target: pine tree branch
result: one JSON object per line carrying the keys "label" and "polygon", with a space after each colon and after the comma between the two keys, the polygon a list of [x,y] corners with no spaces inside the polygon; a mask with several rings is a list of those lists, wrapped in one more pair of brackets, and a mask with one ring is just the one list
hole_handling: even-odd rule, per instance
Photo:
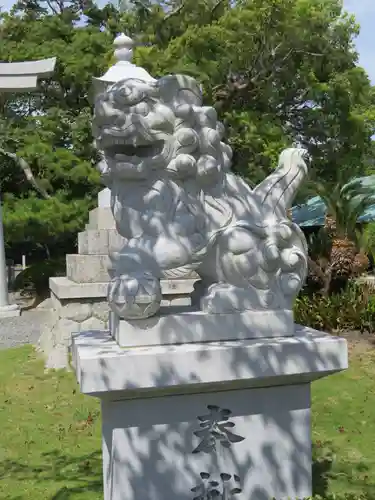
{"label": "pine tree branch", "polygon": [[[182,12],[182,11],[185,7],[185,2],[181,2],[181,4],[177,7],[169,12],[165,14],[163,21],[164,22],[171,18],[176,16]],[[217,0],[217,1],[213,6],[211,10],[211,16],[213,16],[215,12],[221,5],[225,0]]]}
{"label": "pine tree branch", "polygon": [[8,157],[12,159],[17,163],[24,173],[26,178],[31,184],[34,188],[44,198],[49,200],[50,196],[45,189],[41,186],[40,181],[35,178],[28,163],[22,158],[18,157],[15,153],[12,153],[0,148],[0,154]]}

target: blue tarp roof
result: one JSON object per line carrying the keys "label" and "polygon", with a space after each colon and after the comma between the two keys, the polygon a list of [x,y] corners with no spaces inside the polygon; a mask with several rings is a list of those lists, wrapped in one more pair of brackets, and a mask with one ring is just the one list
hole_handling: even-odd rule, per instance
{"label": "blue tarp roof", "polygon": [[[320,197],[316,196],[308,200],[306,204],[296,206],[292,207],[292,217],[293,221],[302,227],[306,227],[323,226],[326,212],[326,208],[324,203]],[[364,214],[358,219],[358,222],[369,222],[375,220],[375,204],[368,208]],[[363,185],[375,184],[375,175],[372,176],[364,177],[360,179]]]}

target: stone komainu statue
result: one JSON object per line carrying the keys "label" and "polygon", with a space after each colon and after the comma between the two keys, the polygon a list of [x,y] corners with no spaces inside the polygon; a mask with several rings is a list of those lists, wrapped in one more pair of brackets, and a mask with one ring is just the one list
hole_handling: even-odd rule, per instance
{"label": "stone komainu statue", "polygon": [[303,149],[286,149],[280,156],[278,168],[253,190],[241,178],[230,172],[232,149],[223,142],[224,129],[212,107],[203,106],[201,88],[192,77],[173,75],[149,82],[133,79],[119,81],[97,96],[93,129],[97,145],[103,156],[104,175],[112,194],[112,208],[118,231],[129,243],[113,257],[113,278],[109,286],[108,298],[111,308],[121,317],[127,319],[145,318],[158,313],[161,299],[160,280],[167,269],[175,269],[182,274],[194,269],[201,278],[199,293],[201,310],[208,313],[227,313],[250,310],[291,309],[293,301],[303,284],[307,273],[306,244],[302,231],[287,216],[294,194],[307,172]]}

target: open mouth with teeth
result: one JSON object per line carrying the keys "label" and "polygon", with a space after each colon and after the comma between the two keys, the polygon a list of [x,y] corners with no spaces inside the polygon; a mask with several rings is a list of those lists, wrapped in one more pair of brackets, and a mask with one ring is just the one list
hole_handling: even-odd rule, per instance
{"label": "open mouth with teeth", "polygon": [[164,146],[164,141],[157,141],[151,144],[128,144],[124,142],[116,140],[113,144],[106,146],[104,149],[106,156],[119,160],[124,159],[148,158],[152,158],[159,155],[163,152]]}
{"label": "open mouth with teeth", "polygon": [[164,141],[158,141],[152,144],[144,144],[134,145],[122,143],[117,143],[112,145],[105,148],[105,154],[111,157],[119,159],[124,158],[148,158],[157,156],[163,152],[164,146]]}

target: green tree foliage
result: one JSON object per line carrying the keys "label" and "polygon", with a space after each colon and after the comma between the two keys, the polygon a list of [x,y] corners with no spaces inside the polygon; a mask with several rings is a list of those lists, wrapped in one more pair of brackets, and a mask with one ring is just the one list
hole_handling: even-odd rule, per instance
{"label": "green tree foliage", "polygon": [[[80,26],[79,21],[84,12],[80,3],[27,1],[18,3],[9,14],[2,14],[0,28],[2,43],[0,49],[0,60],[7,61],[35,60],[57,56],[56,71],[50,80],[42,82],[37,92],[25,94],[7,94],[2,96],[0,123],[0,151],[1,167],[0,184],[3,195],[6,242],[16,249],[36,251],[41,246],[48,255],[71,249],[77,234],[86,221],[88,209],[95,203],[95,196],[100,187],[99,176],[94,167],[97,160],[97,153],[92,143],[91,128],[91,89],[92,77],[101,75],[108,65],[107,54],[113,39],[113,32],[101,29],[106,21],[106,11],[101,11],[101,20],[97,19],[88,26]],[[41,196],[28,181],[18,163],[8,155],[1,154],[1,150],[15,154],[28,166],[46,196]]]}
{"label": "green tree foliage", "polygon": [[199,78],[204,84],[208,102],[214,103],[228,128],[229,139],[235,150],[235,168],[249,180],[258,181],[271,169],[281,148],[294,141],[308,148],[313,158],[315,177],[326,180],[335,180],[338,170],[348,168],[354,175],[364,173],[364,155],[368,154],[374,129],[374,95],[365,71],[357,65],[357,54],[352,41],[359,31],[354,19],[342,11],[342,2],[338,0],[249,0],[234,2],[206,0],[202,2],[188,1],[173,6],[175,14],[161,15],[159,6],[149,6],[148,17],[141,23],[135,13],[133,32],[144,33],[143,40],[152,44],[138,51],[138,61],[146,66],[154,74],[179,71],[187,72]]}
{"label": "green tree foliage", "polygon": [[[10,14],[1,14],[1,35],[0,60],[12,61],[58,56],[56,74],[34,94],[13,96],[3,99],[0,129],[1,186],[4,196],[7,241],[46,245],[61,250],[83,225],[100,185],[98,175],[93,167],[97,159],[90,131],[91,110],[90,95],[92,77],[103,73],[111,61],[113,36],[123,30],[139,42],[134,59],[156,76],[172,72],[188,73],[199,79],[204,86],[206,104],[214,105],[227,128],[228,140],[234,149],[234,168],[250,182],[258,182],[274,167],[281,148],[296,142],[308,148],[313,159],[313,175],[323,181],[334,182],[345,168],[355,177],[370,168],[375,118],[375,94],[364,70],[358,66],[353,39],[359,31],[354,19],[343,12],[340,0],[171,0],[166,1],[129,0],[100,8],[91,1],[21,0]],[[34,189],[14,160],[1,154],[1,148],[22,157],[28,164],[37,182],[48,195],[47,199]]]}

